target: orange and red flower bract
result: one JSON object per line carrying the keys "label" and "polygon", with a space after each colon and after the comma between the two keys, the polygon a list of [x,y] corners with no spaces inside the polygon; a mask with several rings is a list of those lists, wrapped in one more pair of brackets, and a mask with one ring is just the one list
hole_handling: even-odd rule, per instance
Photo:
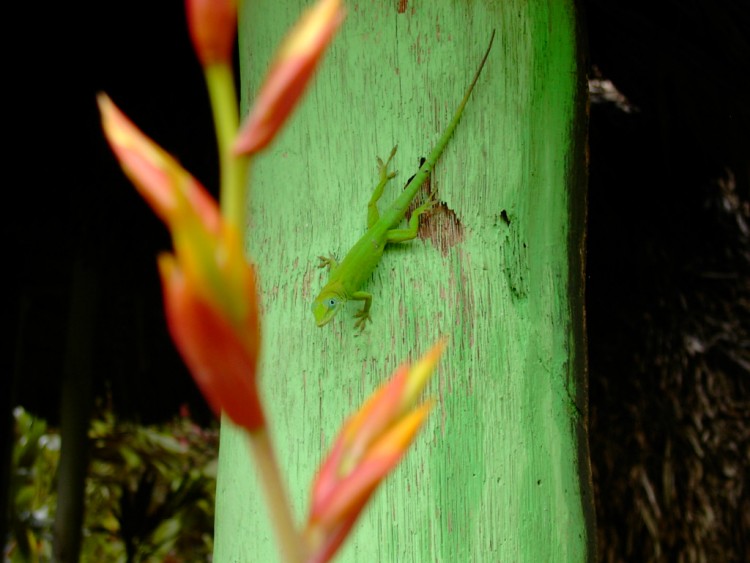
{"label": "orange and red flower bract", "polygon": [[[203,394],[216,413],[225,412],[235,424],[252,431],[263,427],[265,423],[263,413],[256,386],[256,364],[259,351],[259,339],[251,337],[259,331],[257,309],[248,320],[247,330],[239,333],[217,310],[199,296],[199,292],[191,287],[191,282],[179,268],[173,255],[165,253],[159,256],[159,269],[161,277],[168,325],[174,341],[190,371]],[[255,293],[254,279],[249,275],[247,289],[249,296]]]}
{"label": "orange and red flower bract", "polygon": [[375,392],[357,413],[345,423],[329,455],[320,468],[313,487],[312,502],[307,524],[306,537],[314,555],[309,559],[307,563],[322,563],[329,561],[343,542],[373,492],[391,470],[398,464],[422,425],[431,407],[430,400],[415,407],[416,402],[432,374],[444,348],[444,341],[440,341],[413,366],[404,365],[397,370],[392,379]]}
{"label": "orange and red flower bract", "polygon": [[189,33],[196,53],[203,66],[219,63],[231,63],[233,50],[237,29],[237,4],[235,0],[185,0],[185,8]]}
{"label": "orange and red flower bract", "polygon": [[168,224],[178,216],[178,204],[177,193],[188,200],[189,208],[199,215],[201,223],[211,232],[218,233],[220,221],[219,210],[212,198],[196,179],[186,172],[174,158],[148,138],[122,113],[107,95],[99,94],[97,100],[102,118],[103,128],[112,149],[126,174],[131,180],[140,194],[164,222]]}
{"label": "orange and red flower bract", "polygon": [[264,149],[272,140],[292,113],[322,57],[325,50],[346,15],[341,0],[319,0],[319,2],[305,13],[289,33],[281,46],[257,96],[248,116],[235,142],[234,149],[235,154],[254,154]]}
{"label": "orange and red flower bract", "polygon": [[237,229],[222,220],[216,203],[201,185],[168,154],[147,137],[103,94],[98,99],[105,134],[121,165],[140,193],[171,231],[175,253],[160,255],[159,262],[168,324],[175,343],[198,385],[217,414],[223,411],[237,424],[251,431],[264,427],[264,418],[255,383],[256,366],[260,348],[260,331],[255,276],[251,265],[246,261]]}

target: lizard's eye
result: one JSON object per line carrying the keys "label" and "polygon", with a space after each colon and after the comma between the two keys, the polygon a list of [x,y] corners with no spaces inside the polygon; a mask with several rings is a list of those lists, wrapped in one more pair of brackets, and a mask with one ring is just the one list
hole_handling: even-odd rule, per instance
{"label": "lizard's eye", "polygon": [[328,298],[330,299],[326,300],[326,304],[329,308],[333,308],[334,307],[338,304],[338,300],[335,298]]}

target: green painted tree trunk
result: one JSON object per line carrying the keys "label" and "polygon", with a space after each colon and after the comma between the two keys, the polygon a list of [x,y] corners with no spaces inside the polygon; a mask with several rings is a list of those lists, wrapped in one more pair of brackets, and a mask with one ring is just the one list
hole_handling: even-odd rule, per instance
{"label": "green painted tree trunk", "polygon": [[[442,335],[449,335],[450,345],[428,392],[437,399],[432,416],[403,462],[375,496],[340,555],[339,561],[418,562],[593,561],[594,526],[586,430],[586,371],[583,302],[583,241],[585,213],[585,70],[580,61],[579,24],[573,0],[534,3],[527,0],[402,2],[349,2],[349,14],[302,105],[279,138],[254,166],[248,247],[259,268],[263,308],[262,390],[297,519],[304,522],[309,486],[340,425],[402,360],[420,355]],[[394,166],[400,172],[383,195],[382,208],[393,200],[448,124],[495,28],[498,35],[484,71],[453,138],[428,184],[440,204],[424,217],[419,239],[389,248],[365,289],[373,294],[372,322],[361,337],[353,328],[354,303],[322,330],[315,327],[310,307],[327,274],[316,268],[318,255],[332,253],[341,258],[366,229],[366,205],[377,179],[376,156],[386,157],[394,144],[400,145]],[[276,561],[276,547],[243,435],[225,422],[222,428],[215,542],[216,562]],[[241,25],[241,89],[245,102],[256,91],[278,42],[308,2],[300,0],[247,1]]]}

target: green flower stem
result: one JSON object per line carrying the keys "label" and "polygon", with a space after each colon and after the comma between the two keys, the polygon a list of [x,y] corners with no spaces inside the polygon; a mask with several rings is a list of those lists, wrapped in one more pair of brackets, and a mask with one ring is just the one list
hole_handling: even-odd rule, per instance
{"label": "green flower stem", "polygon": [[248,433],[249,441],[263,490],[265,491],[266,500],[272,524],[281,553],[281,560],[285,563],[303,563],[303,540],[295,526],[285,488],[280,478],[281,474],[274,453],[267,431],[264,427],[256,432]]}
{"label": "green flower stem", "polygon": [[236,156],[232,154],[232,146],[239,127],[239,113],[232,70],[230,64],[218,63],[204,67],[205,76],[211,104],[217,141],[220,167],[220,199],[221,213],[224,220],[237,228],[240,233],[244,231],[246,207],[246,187],[245,182],[248,177],[249,167],[249,158],[244,156]]}

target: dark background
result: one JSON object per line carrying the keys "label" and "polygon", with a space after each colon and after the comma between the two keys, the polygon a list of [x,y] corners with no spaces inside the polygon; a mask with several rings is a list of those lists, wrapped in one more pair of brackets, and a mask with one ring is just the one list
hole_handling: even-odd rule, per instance
{"label": "dark background", "polygon": [[167,419],[187,400],[204,417],[203,402],[169,342],[163,317],[155,254],[171,247],[168,233],[123,175],[102,134],[95,97],[98,92],[106,92],[130,118],[187,166],[210,189],[215,191],[217,167],[210,112],[202,74],[189,43],[181,0],[153,3],[140,0],[127,5],[106,3],[94,9],[60,14],[61,30],[53,23],[44,48],[25,70],[30,76],[21,101],[37,128],[23,147],[35,157],[23,173],[26,180],[14,194],[16,212],[8,214],[14,258],[12,272],[17,296],[8,311],[22,329],[23,342],[11,341],[10,355],[19,375],[16,401],[56,423],[60,378],[55,375],[63,364],[74,271],[83,272],[95,301],[95,395],[108,395],[119,412],[146,422]]}
{"label": "dark background", "polygon": [[[587,313],[589,330],[591,445],[597,503],[599,555],[605,561],[749,561],[750,507],[748,503],[750,332],[750,228],[750,2],[708,1],[621,2],[590,0],[581,3],[589,49],[590,77],[610,80],[626,98],[618,103],[595,95],[590,112],[590,170],[587,275]],[[10,288],[4,314],[12,329],[2,345],[4,407],[19,404],[57,424],[63,372],[81,360],[65,346],[70,340],[90,342],[92,396],[112,405],[120,415],[143,422],[166,420],[186,403],[200,422],[212,419],[167,337],[154,255],[170,247],[168,233],[126,181],[101,137],[94,94],[105,90],[130,118],[187,166],[208,187],[215,190],[216,166],[208,105],[200,70],[189,47],[181,0],[65,7],[37,24],[37,14],[24,14],[8,52],[10,147],[5,188],[6,278]]]}
{"label": "dark background", "polygon": [[605,561],[750,561],[750,496],[747,491],[750,456],[750,249],[750,2],[707,1],[613,2],[588,0],[586,6],[591,63],[620,90],[637,109],[625,114],[612,103],[591,105],[587,313],[589,330],[591,447],[597,508],[599,553]]}

